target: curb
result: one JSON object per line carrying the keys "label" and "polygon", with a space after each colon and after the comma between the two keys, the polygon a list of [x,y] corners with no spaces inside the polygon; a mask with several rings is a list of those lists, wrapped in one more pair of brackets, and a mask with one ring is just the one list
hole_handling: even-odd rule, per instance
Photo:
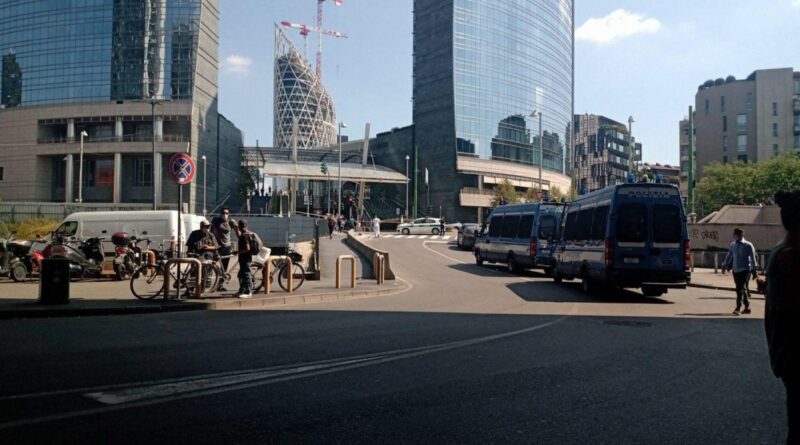
{"label": "curb", "polygon": [[[174,303],[176,304],[110,307],[88,308],[78,308],[72,307],[66,308],[62,308],[39,306],[41,308],[27,307],[16,309],[0,309],[0,320],[23,319],[51,318],[72,317],[106,316],[113,315],[131,315],[160,313],[189,311],[206,309],[205,305],[196,303]],[[37,303],[31,303],[32,307]]]}
{"label": "curb", "polygon": [[690,287],[701,288],[715,290],[722,290],[731,291],[735,292],[735,288],[718,286],[702,284],[691,283],[687,285]]}

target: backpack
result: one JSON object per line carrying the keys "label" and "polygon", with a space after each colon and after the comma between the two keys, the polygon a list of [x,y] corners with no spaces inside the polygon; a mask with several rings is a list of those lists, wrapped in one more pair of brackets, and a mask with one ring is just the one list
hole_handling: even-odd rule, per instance
{"label": "backpack", "polygon": [[250,236],[249,243],[250,249],[248,253],[255,256],[259,254],[263,245],[263,243],[257,234],[253,232],[250,232],[249,235]]}

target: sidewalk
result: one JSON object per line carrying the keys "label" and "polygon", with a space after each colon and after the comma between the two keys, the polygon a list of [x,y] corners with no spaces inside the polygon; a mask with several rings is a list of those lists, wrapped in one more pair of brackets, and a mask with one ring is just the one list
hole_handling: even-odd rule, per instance
{"label": "sidewalk", "polygon": [[[305,280],[301,288],[290,294],[284,291],[274,282],[270,296],[260,293],[249,299],[240,299],[232,296],[236,283],[229,283],[230,291],[223,294],[212,294],[206,298],[174,301],[159,298],[149,301],[142,301],[132,296],[128,281],[114,281],[106,280],[75,282],[70,283],[70,303],[63,305],[41,305],[37,303],[39,288],[39,281],[19,283],[4,279],[0,280],[0,319],[34,318],[76,316],[119,315],[195,310],[253,308],[270,307],[345,300],[383,295],[397,292],[407,288],[407,284],[399,280],[386,282],[380,286],[371,279],[362,278],[362,272],[367,270],[356,253],[349,249],[344,242],[345,236],[336,234],[333,239],[320,238],[322,276],[320,281]],[[355,290],[350,288],[350,264],[343,265],[342,289],[335,289],[335,262],[338,255],[352,255],[356,257],[357,278]]]}
{"label": "sidewalk", "polygon": [[[715,274],[714,269],[696,268],[691,275],[691,281],[690,286],[695,287],[723,290],[735,291],[735,287],[732,274],[728,273],[724,275],[720,271]],[[757,294],[756,282],[752,278],[749,282],[749,287],[752,294]]]}

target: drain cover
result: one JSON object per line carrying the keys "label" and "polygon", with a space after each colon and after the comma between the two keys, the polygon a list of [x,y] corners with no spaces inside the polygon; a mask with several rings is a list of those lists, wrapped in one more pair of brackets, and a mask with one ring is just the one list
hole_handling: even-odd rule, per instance
{"label": "drain cover", "polygon": [[602,322],[605,324],[621,326],[636,327],[653,327],[652,323],[628,320],[606,320]]}

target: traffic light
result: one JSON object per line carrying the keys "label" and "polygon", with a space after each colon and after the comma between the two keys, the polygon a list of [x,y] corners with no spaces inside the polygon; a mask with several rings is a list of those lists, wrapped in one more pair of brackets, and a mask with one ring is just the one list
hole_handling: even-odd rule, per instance
{"label": "traffic light", "polygon": [[328,172],[327,162],[323,161],[321,163],[320,169],[323,174],[327,174]]}

